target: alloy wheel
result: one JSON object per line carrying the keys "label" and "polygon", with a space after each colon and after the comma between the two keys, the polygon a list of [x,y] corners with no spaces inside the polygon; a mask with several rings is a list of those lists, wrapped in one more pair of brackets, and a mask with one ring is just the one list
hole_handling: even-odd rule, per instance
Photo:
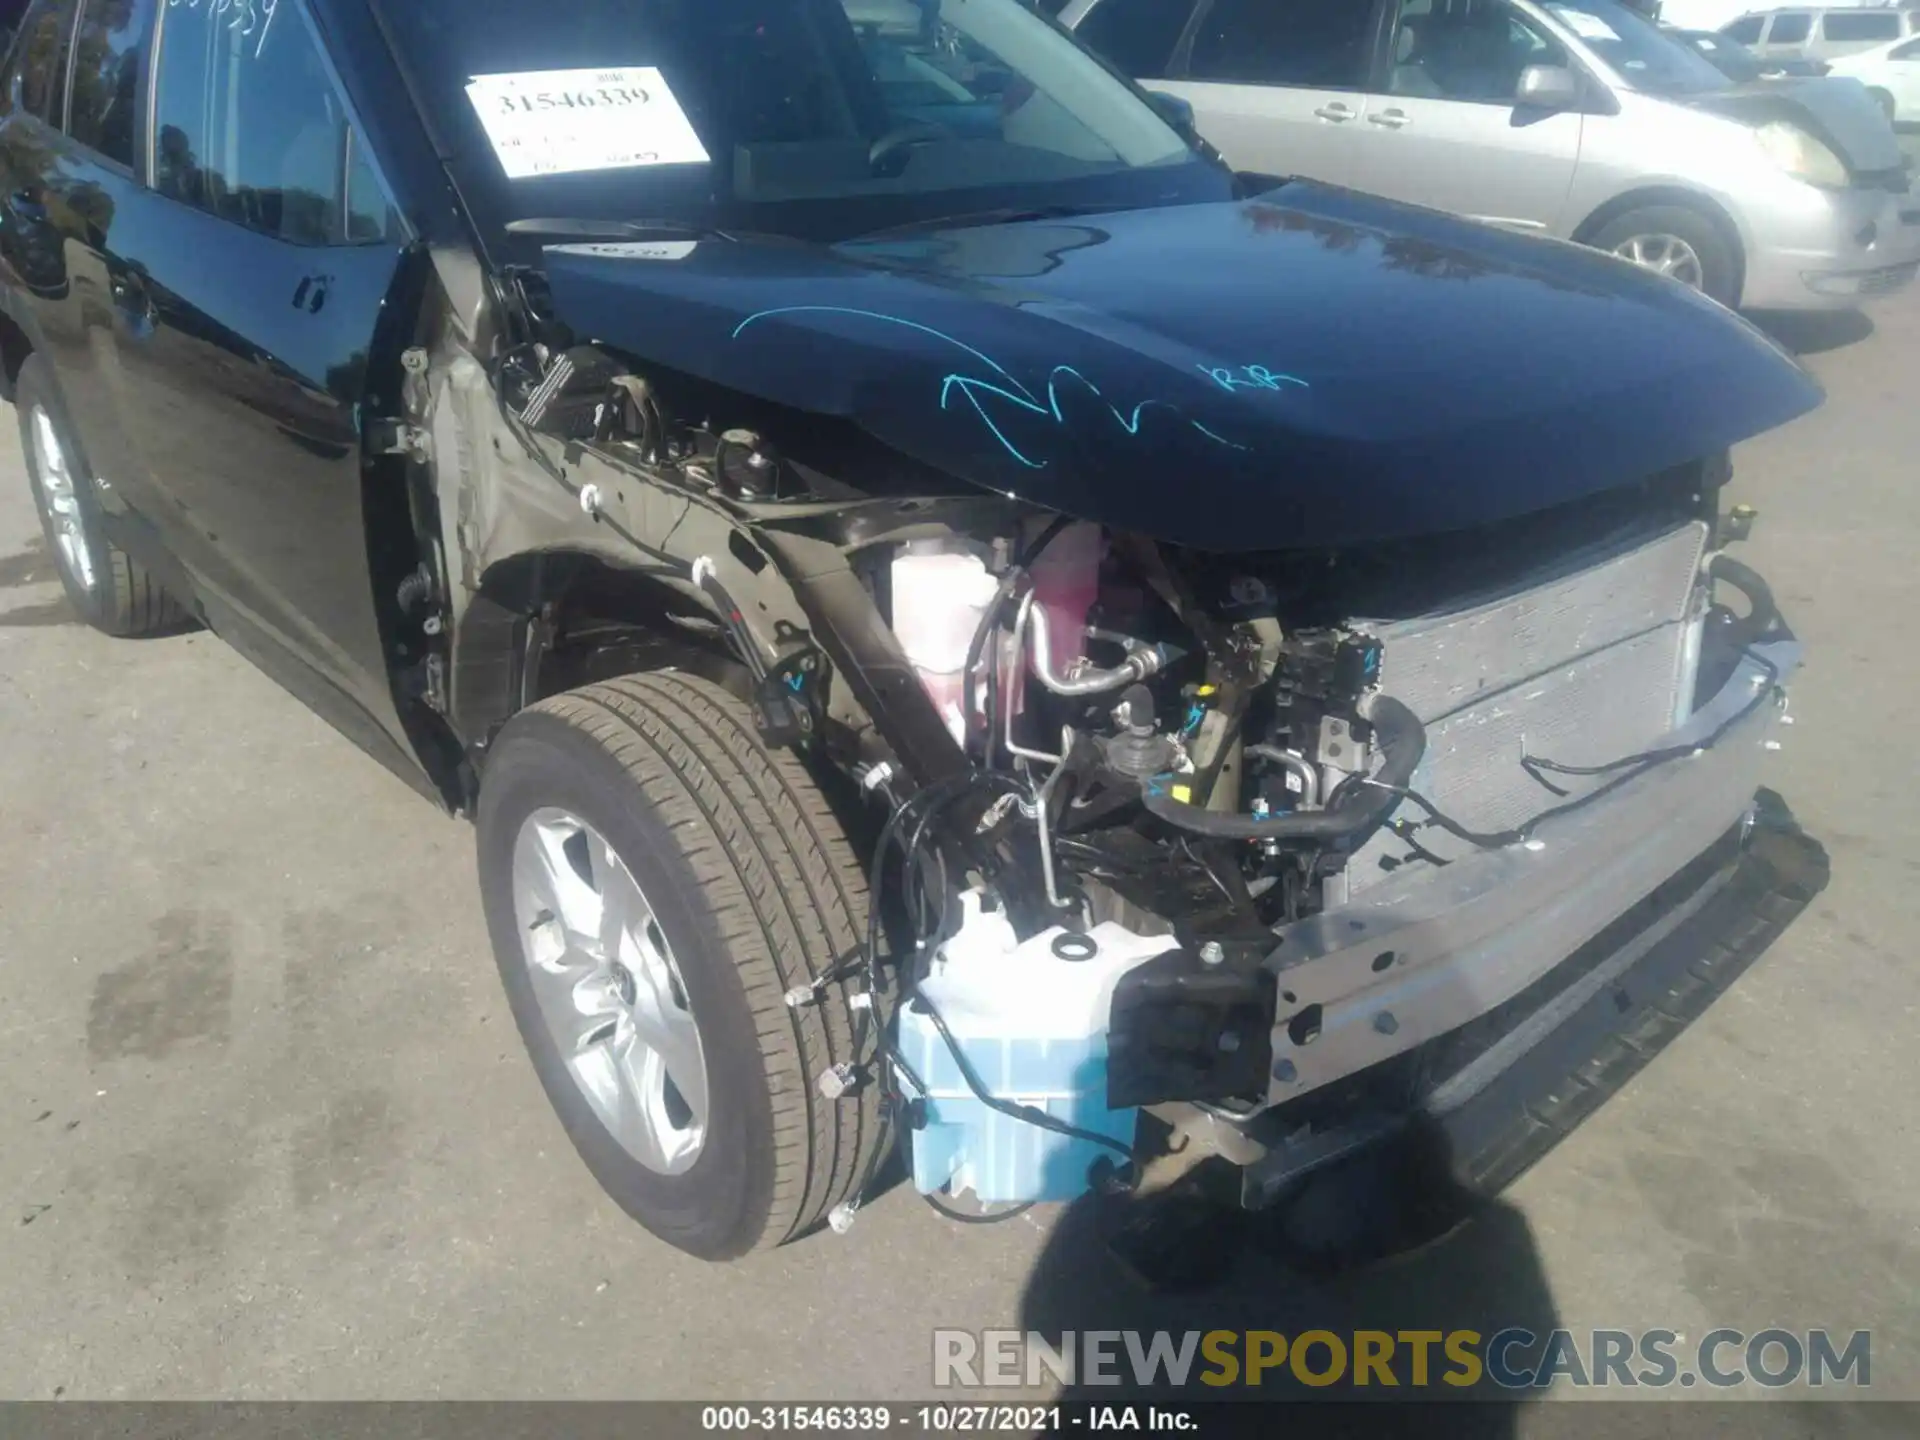
{"label": "alloy wheel", "polygon": [[1704,287],[1704,267],[1698,253],[1686,240],[1671,234],[1635,235],[1617,245],[1613,253],[1642,267],[1670,277],[1696,290]]}
{"label": "alloy wheel", "polygon": [[593,826],[563,809],[543,808],[526,817],[516,838],[513,865],[514,906],[534,998],[564,1065],[601,1123],[630,1156],[657,1174],[677,1175],[691,1168],[700,1155],[708,1120],[708,1077],[701,1036],[673,955],[649,902],[623,860]]}
{"label": "alloy wheel", "polygon": [[72,472],[52,418],[45,407],[37,405],[32,410],[33,457],[44,504],[50,513],[59,562],[82,591],[92,592],[95,585],[94,564]]}

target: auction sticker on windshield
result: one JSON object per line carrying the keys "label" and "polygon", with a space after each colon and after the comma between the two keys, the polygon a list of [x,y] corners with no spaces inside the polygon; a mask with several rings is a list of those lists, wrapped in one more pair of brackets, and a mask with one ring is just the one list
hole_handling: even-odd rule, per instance
{"label": "auction sticker on windshield", "polygon": [[708,163],[710,157],[658,67],[527,72],[473,77],[466,90],[509,179],[644,166]]}
{"label": "auction sticker on windshield", "polygon": [[1562,6],[1552,6],[1552,11],[1559,18],[1580,38],[1593,41],[1617,41],[1621,37],[1602,18],[1580,10]]}

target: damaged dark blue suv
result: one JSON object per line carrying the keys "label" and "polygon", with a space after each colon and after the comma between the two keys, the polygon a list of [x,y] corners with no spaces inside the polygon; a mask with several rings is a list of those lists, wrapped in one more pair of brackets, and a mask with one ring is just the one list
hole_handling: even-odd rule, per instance
{"label": "damaged dark blue suv", "polygon": [[852,1221],[886,1154],[904,1146],[919,1189],[989,1208],[1130,1185],[1167,1151],[1226,1164],[1249,1206],[1417,1116],[1452,1116],[1642,958],[1738,863],[1764,737],[1798,650],[1756,575],[1724,557],[1728,447],[1818,403],[1810,380],[1750,326],[1705,298],[1608,257],[1282,177],[1236,174],[1151,98],[1017,0],[34,0],[12,45],[0,139],[0,349],[46,534],[75,607],[116,635],[208,624],[428,797],[475,820],[485,913],[513,1012],[561,1121],[598,1180],[656,1235],[713,1259]]}

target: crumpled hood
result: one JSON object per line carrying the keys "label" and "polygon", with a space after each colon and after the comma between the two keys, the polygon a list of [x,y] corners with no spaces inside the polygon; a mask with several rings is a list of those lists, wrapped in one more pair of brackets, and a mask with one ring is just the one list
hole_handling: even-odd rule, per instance
{"label": "crumpled hood", "polygon": [[1800,125],[1832,148],[1856,177],[1896,174],[1907,169],[1907,159],[1889,120],[1861,82],[1853,77],[1836,75],[1786,80],[1760,81],[1685,99],[1685,103],[1754,125],[1781,118]]}
{"label": "crumpled hood", "polygon": [[550,247],[545,259],[555,313],[583,338],[782,405],[851,419],[883,443],[963,480],[1084,518],[1217,552],[1333,545],[1463,529],[1574,500],[1714,453],[1815,407],[1821,394],[1802,369],[1745,321],[1678,285],[1582,248],[1522,237],[1337,189],[1296,182],[1258,201],[1135,211],[1083,220],[986,226],[833,247],[750,241]]}

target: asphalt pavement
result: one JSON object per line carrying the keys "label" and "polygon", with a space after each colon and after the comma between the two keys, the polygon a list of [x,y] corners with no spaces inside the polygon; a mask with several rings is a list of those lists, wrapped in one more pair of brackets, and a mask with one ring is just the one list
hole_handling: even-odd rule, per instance
{"label": "asphalt pavement", "polygon": [[[658,1245],[599,1194],[552,1119],[510,1023],[479,920],[468,830],[426,806],[210,635],[117,643],[71,622],[41,547],[10,425],[0,443],[0,1335],[0,1397],[896,1398],[931,1394],[934,1329],[1099,1323],[1110,1262],[1054,1210],[993,1227],[955,1227],[895,1188],[843,1238],[825,1234],[728,1268],[711,1268]],[[1920,933],[1920,810],[1910,796],[1920,673],[1905,645],[1920,608],[1920,293],[1873,311],[1781,328],[1831,394],[1822,411],[1741,449],[1735,493],[1761,512],[1745,557],[1767,573],[1810,655],[1769,781],[1831,858],[1832,884],[1713,1010],[1473,1225],[1418,1253],[1355,1275],[1313,1278],[1257,1256],[1238,1266],[1229,1324],[1667,1328],[1694,1337],[1715,1326],[1872,1329],[1874,1393],[1920,1398],[1920,1051],[1912,954]],[[1210,1323],[1206,1297],[1167,1307],[1142,1296],[1124,1323]]]}

